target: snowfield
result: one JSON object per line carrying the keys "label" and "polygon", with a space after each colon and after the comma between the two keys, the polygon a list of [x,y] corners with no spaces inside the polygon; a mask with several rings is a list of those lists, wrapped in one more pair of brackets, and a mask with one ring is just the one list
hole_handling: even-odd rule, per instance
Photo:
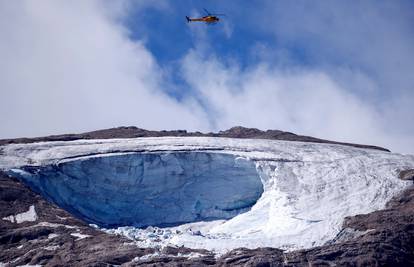
{"label": "snowfield", "polygon": [[24,181],[51,200],[87,221],[98,225],[106,231],[126,235],[139,245],[156,247],[173,245],[212,250],[220,254],[237,247],[254,248],[268,246],[291,250],[321,245],[334,238],[341,231],[344,217],[367,213],[384,208],[386,203],[413,182],[398,179],[399,170],[414,168],[414,156],[338,145],[267,140],[200,137],[160,137],[147,138],[45,142],[26,144],[13,144],[0,147],[0,168]]}

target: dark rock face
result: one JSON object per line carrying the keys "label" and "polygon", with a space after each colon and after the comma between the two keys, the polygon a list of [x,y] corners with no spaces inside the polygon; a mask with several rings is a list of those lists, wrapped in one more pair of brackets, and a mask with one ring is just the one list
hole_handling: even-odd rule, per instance
{"label": "dark rock face", "polygon": [[15,143],[30,143],[44,141],[68,141],[82,139],[99,139],[122,138],[151,137],[176,136],[196,136],[219,137],[239,138],[264,139],[294,141],[335,144],[351,146],[361,148],[377,149],[384,151],[389,151],[388,149],[376,146],[346,143],[326,140],[307,136],[297,135],[293,133],[276,130],[272,130],[262,131],[254,128],[236,127],[217,133],[188,132],[185,130],[161,131],[157,131],[145,130],[132,126],[130,127],[121,127],[95,131],[78,134],[55,135],[46,137],[8,139],[0,140],[0,145]]}
{"label": "dark rock face", "polygon": [[413,180],[414,182],[414,169],[407,169],[409,170],[404,170],[400,172],[399,177],[400,179],[405,180]]}
{"label": "dark rock face", "polygon": [[[91,227],[34,193],[19,181],[0,172],[0,219],[0,251],[0,262],[8,266],[15,266],[27,264],[40,264],[46,266],[112,266],[116,265],[127,266],[414,266],[414,186],[410,188],[390,201],[386,209],[368,214],[346,218],[344,228],[360,233],[343,241],[339,241],[319,247],[286,253],[279,249],[272,248],[244,249],[236,249],[216,259],[209,251],[167,247],[158,253],[152,248],[138,248],[129,240],[120,236],[106,234]],[[9,216],[28,211],[33,204],[37,215],[36,220],[14,223],[3,219]]]}

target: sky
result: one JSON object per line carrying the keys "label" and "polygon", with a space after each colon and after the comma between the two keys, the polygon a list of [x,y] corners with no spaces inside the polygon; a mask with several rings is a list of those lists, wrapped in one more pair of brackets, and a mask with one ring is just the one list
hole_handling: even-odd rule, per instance
{"label": "sky", "polygon": [[[414,154],[414,77],[411,73],[414,67],[414,3],[410,1],[345,1],[209,0],[121,0],[117,1],[101,0],[82,1],[44,0],[0,1],[0,134],[0,138],[28,137],[80,132],[113,127],[133,125],[142,128],[156,130],[184,129],[203,132],[224,130],[237,125],[262,129],[276,129],[333,140],[384,146],[396,152]],[[218,24],[186,23],[185,16],[195,17],[204,15],[204,8],[213,13],[225,13]]]}

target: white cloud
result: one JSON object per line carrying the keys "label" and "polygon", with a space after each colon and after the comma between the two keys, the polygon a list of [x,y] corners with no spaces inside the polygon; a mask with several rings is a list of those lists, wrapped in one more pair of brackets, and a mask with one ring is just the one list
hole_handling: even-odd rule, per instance
{"label": "white cloud", "polygon": [[[261,9],[264,13],[257,21],[257,27],[266,32],[273,34],[279,47],[295,46],[306,51],[306,56],[311,65],[330,71],[333,76],[339,66],[362,72],[377,82],[375,92],[370,95],[376,99],[391,98],[404,91],[413,91],[414,81],[410,74],[414,66],[414,38],[413,29],[414,17],[412,13],[413,4],[408,1],[362,1],[353,3],[333,1],[315,1],[310,2],[301,0],[296,2],[286,1],[267,1],[265,6]],[[352,89],[359,93],[364,90],[357,87]]]}
{"label": "white cloud", "polygon": [[236,67],[226,67],[215,59],[200,58],[197,52],[191,52],[184,61],[183,66],[186,79],[194,89],[198,90],[209,111],[215,119],[214,123],[218,129],[224,129],[236,125],[242,125],[264,129],[281,129],[321,137],[344,141],[379,144],[386,146],[392,145],[392,138],[387,136],[382,128],[380,116],[377,111],[356,96],[350,93],[327,74],[321,71],[314,71],[299,68],[283,69],[276,67],[271,67],[263,64],[249,70],[243,71]]}
{"label": "white cloud", "polygon": [[2,103],[0,107],[2,118],[0,136],[4,137],[29,136],[89,130],[122,125],[133,125],[153,129],[174,129],[178,128],[197,129],[206,129],[203,111],[189,99],[179,103],[165,95],[160,89],[162,82],[162,72],[152,56],[140,42],[133,42],[127,38],[127,31],[114,19],[123,8],[113,9],[117,14],[110,12],[104,2],[92,1],[1,1],[0,6],[0,31],[2,35],[0,45],[0,86]]}

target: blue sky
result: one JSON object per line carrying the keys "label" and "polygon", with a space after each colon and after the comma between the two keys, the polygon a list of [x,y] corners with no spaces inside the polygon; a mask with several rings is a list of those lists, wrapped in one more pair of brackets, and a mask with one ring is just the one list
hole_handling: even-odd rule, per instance
{"label": "blue sky", "polygon": [[[181,129],[207,131],[221,130],[237,125],[267,129],[278,129],[335,140],[381,145],[402,152],[414,153],[414,113],[411,108],[414,97],[413,59],[414,51],[414,5],[412,1],[232,1],[145,0],[99,1],[26,1],[1,1],[0,6],[0,55],[3,63],[0,67],[0,85],[2,99],[7,99],[0,107],[0,113],[9,115],[3,118],[0,138],[79,132],[123,125],[131,125],[151,129]],[[214,13],[226,13],[219,24],[211,26],[199,23],[186,23],[185,16],[203,15],[203,7]]]}
{"label": "blue sky", "polygon": [[[208,42],[213,52],[224,58],[230,57],[237,60],[244,65],[250,65],[255,58],[251,55],[253,46],[258,43],[262,43],[273,42],[272,38],[264,32],[257,32],[252,29],[250,19],[254,19],[255,14],[249,14],[248,10],[254,8],[250,1],[240,1],[239,11],[235,12],[231,5],[222,5],[223,1],[176,1],[160,9],[155,7],[148,7],[145,11],[132,9],[126,19],[125,24],[131,31],[131,38],[139,40],[144,36],[147,36],[146,45],[161,64],[169,64],[181,58],[193,47],[197,44],[197,36],[191,31],[198,27],[207,32],[208,36]],[[187,24],[185,18],[186,15],[194,17],[199,17],[205,15],[204,6],[212,13],[225,13],[227,16],[221,16],[221,23],[216,25],[208,26],[197,23]],[[226,34],[226,30],[232,32]]]}
{"label": "blue sky", "polygon": [[[173,69],[169,74],[174,81],[180,84],[180,90],[171,94],[174,98],[192,90],[182,83],[177,65],[190,49],[195,49],[200,43],[205,42],[209,49],[203,55],[218,57],[223,64],[235,64],[242,69],[247,69],[263,62],[275,66],[307,68],[315,70],[340,67],[350,71],[356,70],[376,80],[380,80],[384,87],[366,97],[371,97],[374,104],[377,99],[393,97],[392,82],[408,79],[391,72],[399,72],[399,67],[409,69],[411,58],[404,53],[387,50],[401,45],[410,46],[413,42],[411,26],[414,22],[413,3],[409,1],[382,2],[374,1],[352,1],[348,3],[336,1],[331,3],[302,1],[294,2],[286,1],[181,1],[158,1],[163,4],[148,5],[144,10],[140,5],[130,8],[123,24],[130,30],[130,37],[134,40],[145,40],[145,45],[161,65]],[[204,14],[203,8],[208,8],[210,12],[225,13],[220,24],[212,26],[206,26],[198,24],[185,25],[184,15],[200,16]],[[404,48],[408,51],[400,51],[408,53],[410,48]],[[412,82],[407,87],[414,86]]]}
{"label": "blue sky", "polygon": [[[130,39],[135,40],[145,40],[145,44],[157,60],[158,64],[171,70],[169,74],[175,84],[179,83],[178,91],[171,92],[172,97],[179,97],[191,90],[180,77],[180,72],[175,70],[179,68],[180,60],[192,49],[196,48],[200,42],[204,42],[208,47],[207,55],[219,57],[224,63],[228,62],[237,63],[240,68],[248,68],[258,63],[262,59],[255,52],[255,47],[259,45],[269,47],[274,45],[274,38],[265,32],[255,31],[251,21],[258,15],[254,11],[255,5],[250,1],[239,1],[237,5],[228,2],[218,1],[194,1],[181,0],[172,2],[164,2],[160,5],[150,5],[143,11],[139,5],[137,9],[132,6],[123,22],[130,32]],[[195,23],[187,24],[184,16],[199,17],[206,15],[204,8],[211,13],[225,14],[225,16],[220,16],[221,20],[220,24],[212,25],[206,25],[202,23]],[[300,47],[290,47],[292,59],[299,60],[301,64],[306,64],[306,58]]]}

